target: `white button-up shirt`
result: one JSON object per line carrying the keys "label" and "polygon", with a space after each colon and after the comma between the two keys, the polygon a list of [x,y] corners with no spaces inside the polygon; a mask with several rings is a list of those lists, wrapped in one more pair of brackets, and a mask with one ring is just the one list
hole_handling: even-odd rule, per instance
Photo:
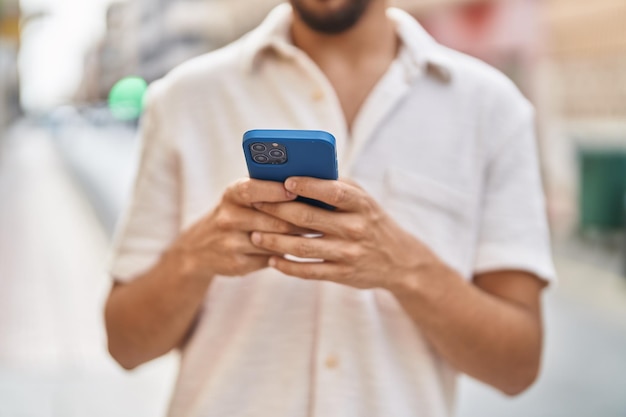
{"label": "white button-up shirt", "polygon": [[[437,44],[410,16],[395,8],[388,11],[403,45],[398,56],[364,102],[350,132],[331,84],[311,59],[290,42],[291,8],[285,4],[275,9],[261,26],[230,46],[187,62],[151,87],[142,130],[143,149],[133,199],[117,234],[110,275],[127,283],[152,266],[177,236],[212,209],[228,184],[247,175],[241,142],[247,129],[322,129],[336,135],[340,172],[361,184],[404,228],[426,244],[466,280],[477,273],[501,269],[523,269],[548,280],[554,279],[535,144],[532,108],[508,79],[483,63]],[[389,291],[381,289],[360,290],[327,282],[305,281],[266,269],[238,278],[216,277],[210,286],[192,336],[182,350],[180,372],[170,408],[170,417],[440,417],[452,415],[457,373],[440,357]]]}

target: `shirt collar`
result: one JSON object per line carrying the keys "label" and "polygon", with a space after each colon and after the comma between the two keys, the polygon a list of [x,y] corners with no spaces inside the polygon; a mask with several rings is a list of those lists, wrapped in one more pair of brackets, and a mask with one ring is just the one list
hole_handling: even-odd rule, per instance
{"label": "shirt collar", "polygon": [[[447,82],[451,80],[451,67],[449,58],[445,52],[445,48],[435,41],[411,15],[397,8],[389,8],[386,13],[390,19],[395,22],[397,33],[402,43],[402,50],[400,57],[408,72],[413,75],[425,72],[434,75],[442,81]],[[283,3],[274,8],[260,25],[246,36],[243,40],[243,52],[241,63],[243,71],[253,71],[269,50],[284,56],[292,56],[300,51],[292,43],[290,33],[290,27],[292,19],[292,7],[287,3]]]}

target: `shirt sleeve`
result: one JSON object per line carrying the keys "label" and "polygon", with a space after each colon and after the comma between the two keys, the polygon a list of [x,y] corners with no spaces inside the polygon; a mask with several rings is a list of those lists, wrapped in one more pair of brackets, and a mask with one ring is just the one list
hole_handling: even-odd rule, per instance
{"label": "shirt sleeve", "polygon": [[531,105],[524,100],[521,106],[516,106],[515,117],[509,117],[506,128],[499,131],[509,132],[502,135],[495,150],[488,159],[485,171],[481,226],[478,235],[478,242],[474,270],[474,274],[499,270],[525,270],[549,282],[555,281],[556,276],[551,255],[550,236],[537,152],[534,119],[534,112]]}
{"label": "shirt sleeve", "polygon": [[179,171],[177,155],[171,140],[163,125],[165,120],[159,111],[160,80],[151,86],[147,94],[145,111],[141,121],[140,136],[140,157],[131,199],[116,229],[109,261],[109,272],[113,279],[120,282],[129,282],[152,267],[166,248],[172,243],[180,231]]}

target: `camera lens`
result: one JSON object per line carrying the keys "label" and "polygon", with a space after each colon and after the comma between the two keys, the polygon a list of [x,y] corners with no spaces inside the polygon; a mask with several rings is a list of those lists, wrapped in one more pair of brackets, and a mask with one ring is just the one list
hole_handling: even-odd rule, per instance
{"label": "camera lens", "polygon": [[285,156],[285,152],[279,149],[272,149],[271,151],[270,149],[269,155],[273,157],[274,158],[281,158]]}
{"label": "camera lens", "polygon": [[269,159],[266,155],[260,154],[253,156],[254,161],[258,163],[266,163],[270,160]]}
{"label": "camera lens", "polygon": [[266,150],[266,146],[264,144],[260,143],[255,143],[251,146],[252,150],[259,152],[263,152]]}

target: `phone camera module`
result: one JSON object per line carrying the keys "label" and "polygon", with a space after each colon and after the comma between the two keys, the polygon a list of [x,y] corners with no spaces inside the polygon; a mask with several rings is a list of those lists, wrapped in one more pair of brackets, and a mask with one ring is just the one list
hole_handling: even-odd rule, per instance
{"label": "phone camera module", "polygon": [[255,143],[251,145],[252,150],[253,150],[257,152],[263,152],[267,149],[265,145],[261,143]]}
{"label": "phone camera module", "polygon": [[269,162],[269,158],[266,155],[262,154],[258,154],[253,157],[253,158],[255,162],[259,163],[264,164]]}
{"label": "phone camera module", "polygon": [[250,154],[254,162],[261,164],[266,164],[279,165],[287,162],[287,149],[283,144],[270,142],[256,142],[249,145]]}
{"label": "phone camera module", "polygon": [[271,151],[270,149],[269,155],[274,158],[278,158],[279,159],[284,157],[285,155],[284,151],[280,149],[272,149]]}

